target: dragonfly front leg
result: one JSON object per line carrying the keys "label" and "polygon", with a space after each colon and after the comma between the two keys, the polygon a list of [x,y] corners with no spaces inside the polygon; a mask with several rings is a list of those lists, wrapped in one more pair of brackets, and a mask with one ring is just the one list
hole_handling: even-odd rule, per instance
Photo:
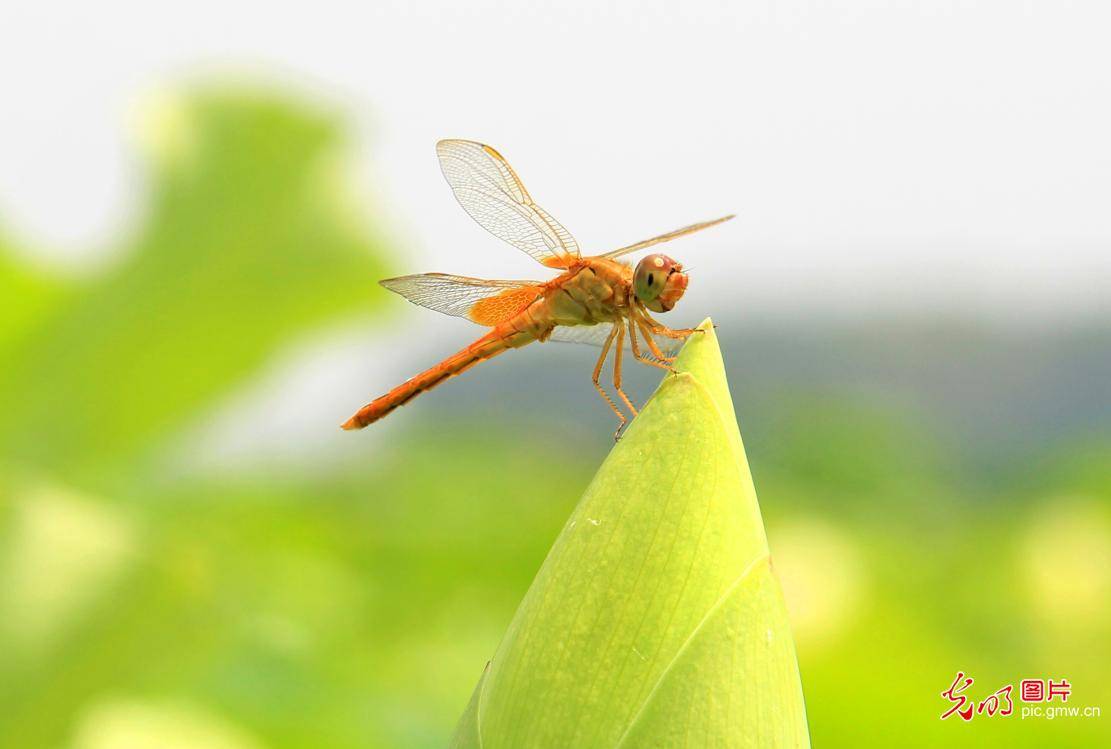
{"label": "dragonfly front leg", "polygon": [[669,366],[677,357],[665,355],[660,349],[653,337],[653,333],[655,332],[647,322],[641,319],[637,319],[636,324],[639,328],[644,336],[652,354],[668,365],[668,369],[673,372],[677,371]]}
{"label": "dragonfly front leg", "polygon": [[703,332],[699,329],[694,328],[678,329],[672,329],[654,319],[645,310],[640,310],[641,316],[641,321],[646,324],[651,332],[666,337],[674,339],[685,339],[695,333]]}
{"label": "dragonfly front leg", "polygon": [[[636,332],[637,324],[634,320],[630,319],[628,325],[631,346],[634,357],[639,361],[665,370],[672,374],[676,371],[669,365],[664,357],[657,358],[653,358],[642,353],[639,346]],[[651,340],[650,335],[647,340]]]}
{"label": "dragonfly front leg", "polygon": [[593,371],[592,380],[594,387],[620,420],[619,425],[615,433],[615,442],[618,438],[628,420],[624,413],[619,409],[613,400],[600,384],[601,372],[613,342],[620,328],[619,324],[615,324],[603,345],[602,352]]}

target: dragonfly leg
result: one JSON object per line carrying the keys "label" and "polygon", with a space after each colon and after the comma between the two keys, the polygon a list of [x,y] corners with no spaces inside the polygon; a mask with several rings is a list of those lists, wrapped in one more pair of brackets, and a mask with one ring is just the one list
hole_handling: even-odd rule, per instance
{"label": "dragonfly leg", "polygon": [[675,360],[674,356],[667,356],[662,352],[652,336],[653,331],[649,324],[643,320],[639,319],[635,322],[645,337],[647,344],[653,355],[668,365],[668,369],[673,372],[676,371],[669,365]]}
{"label": "dragonfly leg", "polygon": [[606,339],[603,345],[602,351],[593,372],[592,379],[593,385],[600,395],[618,417],[620,421],[619,425],[615,434],[615,440],[619,438],[620,433],[628,420],[624,413],[620,411],[616,404],[600,384],[600,377],[602,369],[607,358],[611,347],[618,330],[618,326],[616,324]]}
{"label": "dragonfly leg", "polygon": [[664,360],[660,360],[641,352],[639,345],[636,331],[637,325],[633,320],[629,320],[628,325],[630,340],[633,356],[639,361],[665,370],[671,373],[676,371]]}
{"label": "dragonfly leg", "polygon": [[[622,388],[622,361],[625,330],[624,325],[620,322],[615,325],[617,332],[615,344],[616,345],[613,374],[613,384],[619,396],[631,412],[634,417],[638,415],[638,411]],[[615,434],[615,438],[619,438],[621,429],[624,425],[623,423]]]}
{"label": "dragonfly leg", "polygon": [[695,333],[704,332],[699,329],[692,328],[680,329],[672,329],[654,319],[646,312],[641,310],[642,319],[653,333],[666,337],[676,339],[684,339]]}

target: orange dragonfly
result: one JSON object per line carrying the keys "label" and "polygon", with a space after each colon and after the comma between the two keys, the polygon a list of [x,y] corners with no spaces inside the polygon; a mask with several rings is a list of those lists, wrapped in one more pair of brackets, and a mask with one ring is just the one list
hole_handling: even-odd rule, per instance
{"label": "orange dragonfly", "polygon": [[[629,420],[599,382],[609,352],[614,350],[613,383],[616,393],[634,417],[638,411],[621,387],[622,355],[627,341],[634,359],[671,372],[672,352],[694,329],[671,329],[652,318],[648,311],[660,313],[671,310],[684,293],[689,281],[682,264],[659,252],[645,257],[634,268],[620,257],[722,223],[733,215],[695,224],[595,256],[583,257],[573,236],[533,199],[507,161],[491,146],[464,140],[442,140],[436,146],[442,172],[464,210],[483,228],[561,274],[547,281],[486,280],[436,272],[381,280],[381,285],[418,305],[470,320],[491,330],[468,346],[363,407],[341,426],[345,429],[360,429],[382,418],[443,381],[501,353],[537,341],[559,340],[597,344],[603,348],[591,377],[596,390],[620,419],[615,438]],[[648,351],[642,351],[638,336],[642,339]]]}

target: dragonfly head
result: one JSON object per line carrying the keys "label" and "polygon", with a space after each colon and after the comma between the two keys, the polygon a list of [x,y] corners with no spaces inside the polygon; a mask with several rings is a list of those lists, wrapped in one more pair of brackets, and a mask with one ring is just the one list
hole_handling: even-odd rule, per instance
{"label": "dragonfly head", "polygon": [[634,275],[634,294],[649,309],[656,312],[666,312],[672,309],[684,293],[688,284],[688,275],[682,271],[682,264],[661,253],[655,253],[645,257],[638,263]]}

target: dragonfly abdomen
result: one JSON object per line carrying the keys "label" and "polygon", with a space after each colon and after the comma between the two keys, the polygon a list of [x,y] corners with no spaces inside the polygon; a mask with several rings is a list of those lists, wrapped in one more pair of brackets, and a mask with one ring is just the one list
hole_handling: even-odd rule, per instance
{"label": "dragonfly abdomen", "polygon": [[434,366],[415,376],[363,407],[341,426],[346,430],[360,429],[383,418],[397,408],[407,403],[420,394],[436,386],[448,378],[458,375],[477,364],[493,357],[510,348],[517,348],[535,340],[534,336],[524,331],[496,328],[467,347]]}

